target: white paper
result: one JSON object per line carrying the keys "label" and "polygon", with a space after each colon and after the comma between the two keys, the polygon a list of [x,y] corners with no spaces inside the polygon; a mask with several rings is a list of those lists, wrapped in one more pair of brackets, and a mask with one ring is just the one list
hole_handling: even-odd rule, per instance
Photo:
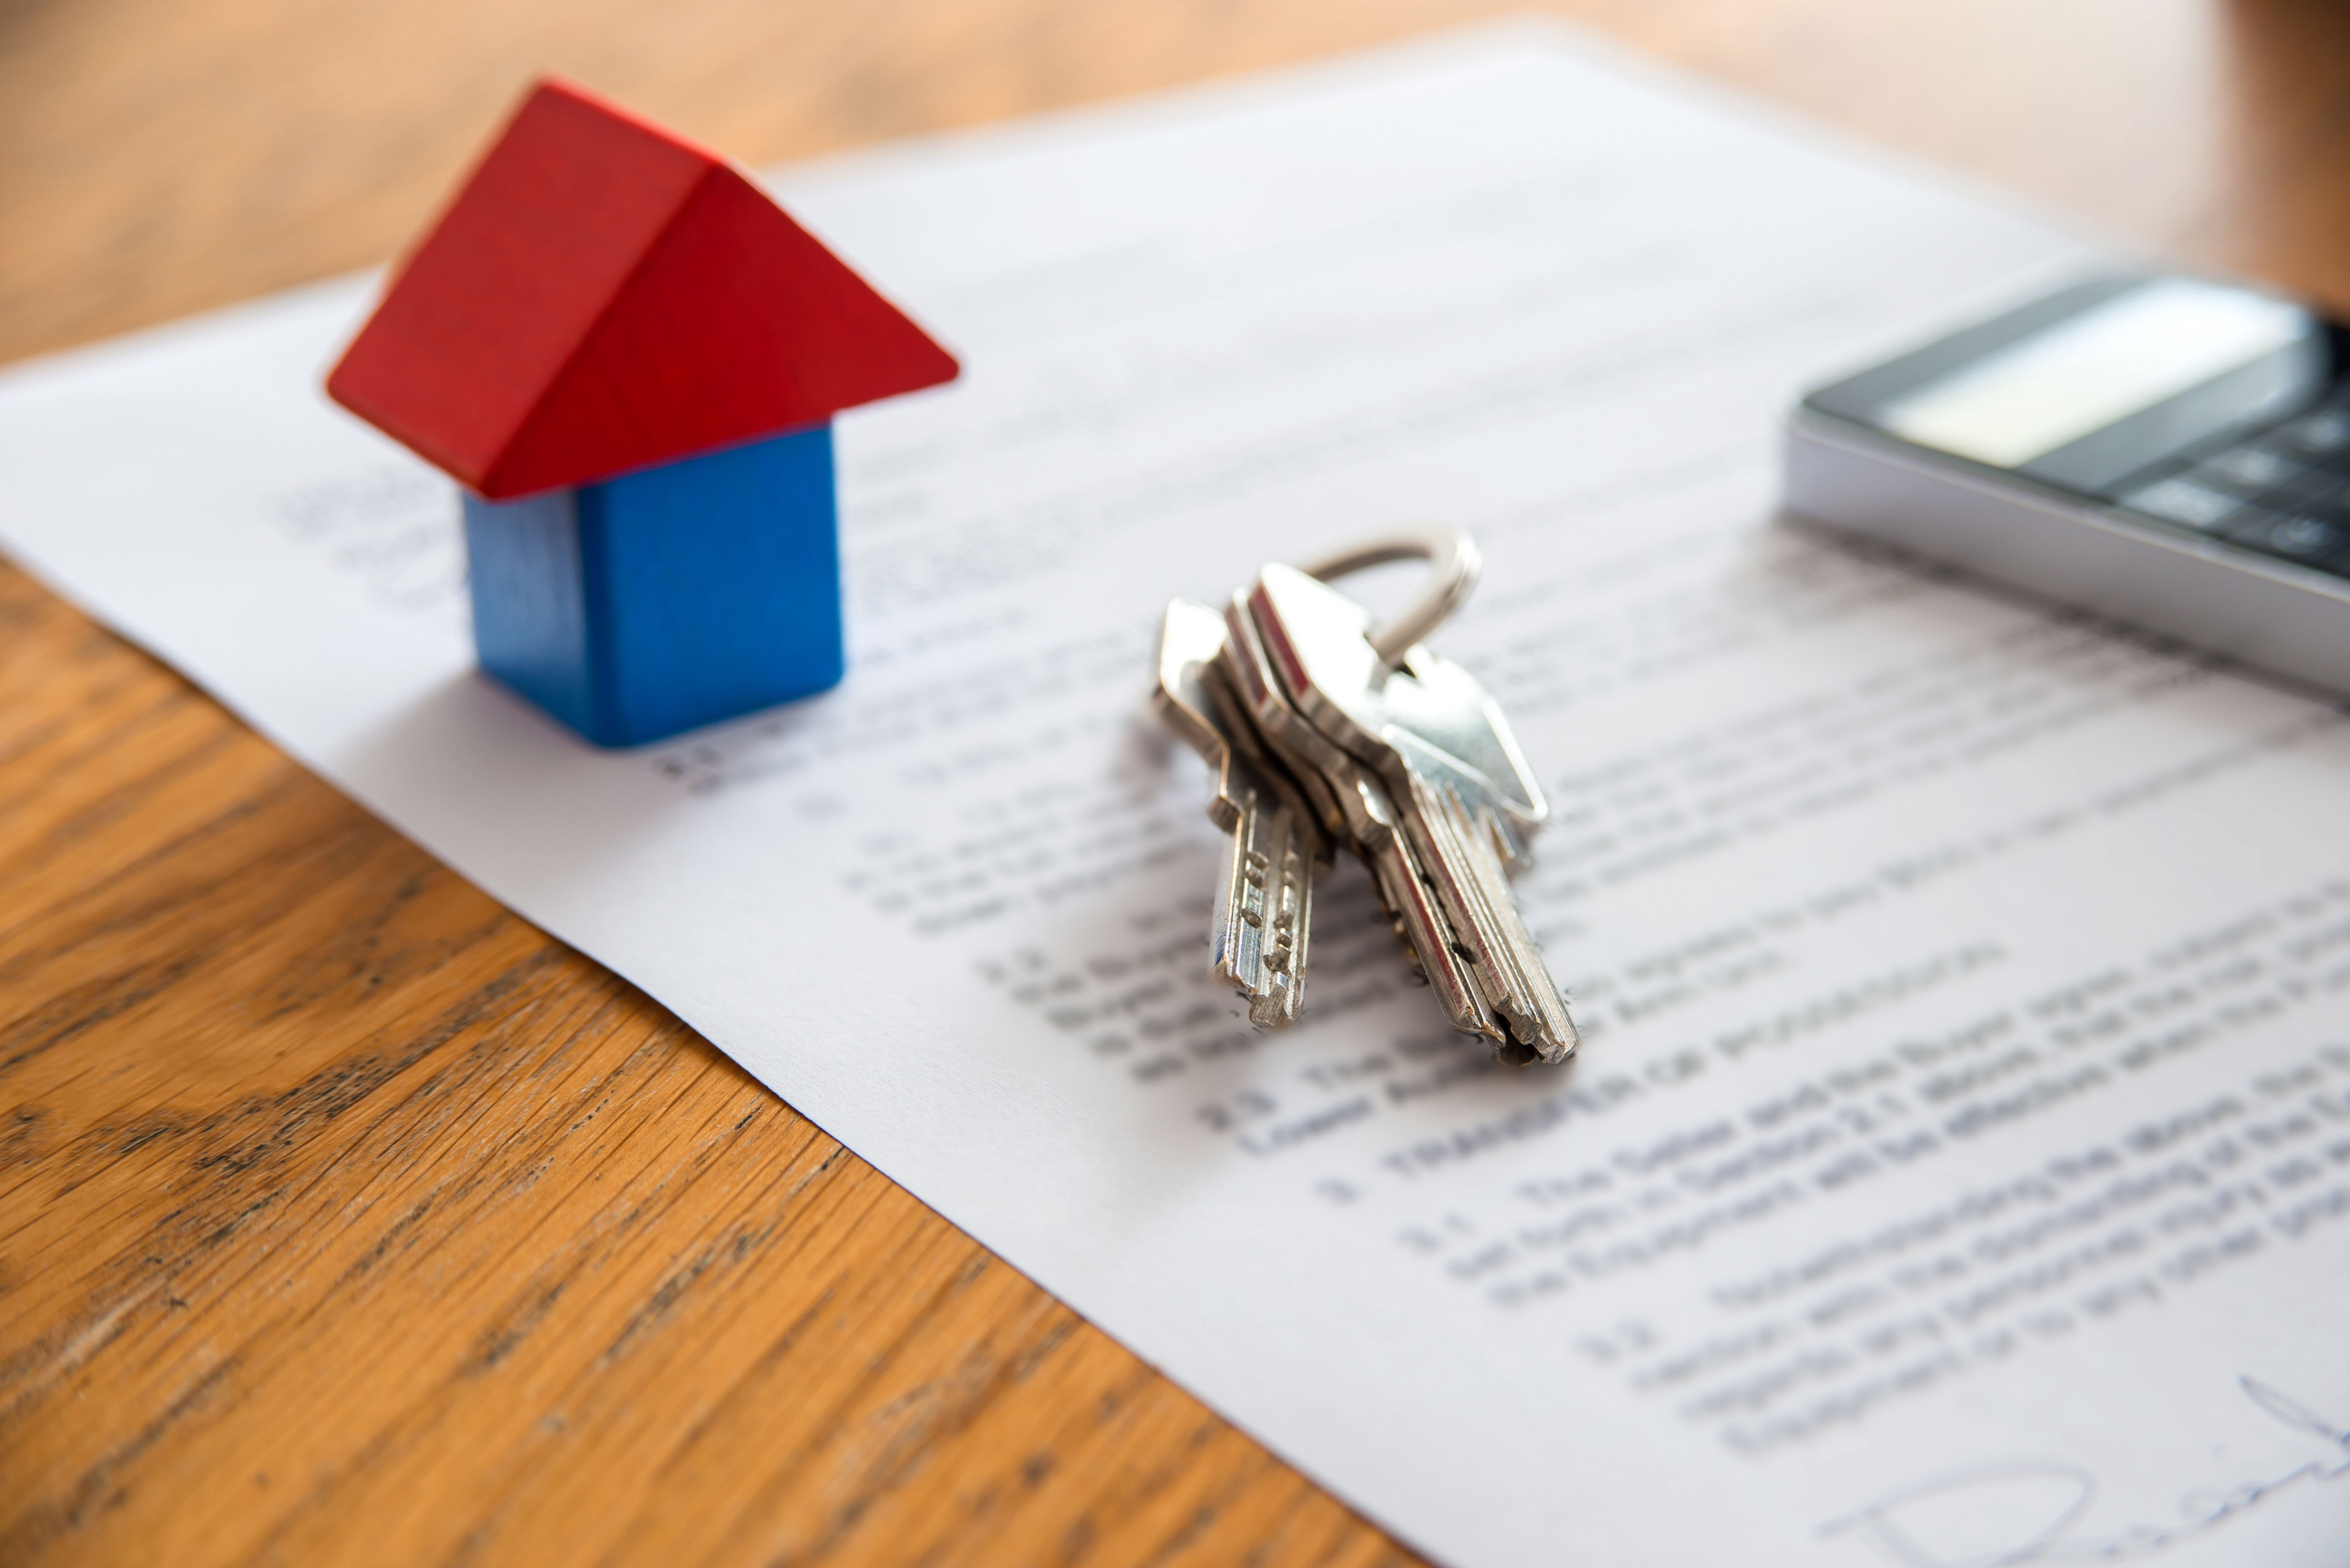
{"label": "white paper", "polygon": [[[640,753],[598,754],[472,673],[450,485],[322,400],[318,380],[368,304],[364,282],[334,285],[16,371],[0,385],[0,532],[19,559],[163,657],[493,894],[639,983],[858,1152],[1386,1526],[1453,1563],[1994,1564],[2120,1553],[2182,1563],[2334,1564],[2350,1533],[2344,1306],[2350,1195],[2350,740],[2339,711],[1773,525],[1775,415],[1801,386],[2090,263],[2081,242],[1542,32],[1512,29],[1274,79],[788,171],[784,198],[960,352],[963,381],[841,422],[853,672],[837,693]],[[1555,804],[1523,898],[1587,1033],[1572,1071],[1501,1071],[1410,988],[1358,871],[1322,887],[1304,1026],[1256,1035],[1203,968],[1214,843],[1201,767],[1141,718],[1156,612],[1171,594],[1215,599],[1258,565],[1423,515],[1466,523],[1487,550],[1486,586],[1436,641],[1496,691]]]}

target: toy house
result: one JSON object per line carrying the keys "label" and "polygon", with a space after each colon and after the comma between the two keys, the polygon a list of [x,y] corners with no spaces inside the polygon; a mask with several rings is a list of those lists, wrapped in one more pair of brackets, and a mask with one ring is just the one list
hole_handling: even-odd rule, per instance
{"label": "toy house", "polygon": [[843,409],[953,379],[955,360],[724,160],[570,84],[548,78],[536,86],[435,225],[397,271],[379,307],[328,379],[330,396],[462,482],[477,649],[484,670],[600,745],[633,745],[827,688],[839,680],[843,659],[831,418]]}

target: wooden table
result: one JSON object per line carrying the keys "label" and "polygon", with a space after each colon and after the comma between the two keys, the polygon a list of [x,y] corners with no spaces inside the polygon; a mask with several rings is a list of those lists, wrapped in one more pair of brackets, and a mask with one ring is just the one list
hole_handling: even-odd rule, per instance
{"label": "wooden table", "polygon": [[[8,567],[0,570],[0,1563],[661,1562],[1374,1563],[1403,1550],[842,1149],[632,988],[501,909],[148,659]],[[562,68],[754,162],[1159,88],[1476,19],[1478,0],[0,0],[0,360],[61,347],[381,259],[419,226],[530,72]],[[1590,0],[1559,8],[1690,68],[2195,261],[2240,268],[2350,309],[2350,6],[2183,0]]]}

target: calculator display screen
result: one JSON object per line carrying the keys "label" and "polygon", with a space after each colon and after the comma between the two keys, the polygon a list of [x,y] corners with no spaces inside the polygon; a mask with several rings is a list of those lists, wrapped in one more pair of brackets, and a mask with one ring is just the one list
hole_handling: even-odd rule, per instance
{"label": "calculator display screen", "polygon": [[1988,354],[1890,401],[1877,412],[1881,427],[1907,441],[2000,468],[2015,469],[2206,382],[2289,349],[2311,336],[2311,318],[2296,306],[2253,293],[2186,278],[2165,278],[2120,295]]}
{"label": "calculator display screen", "polygon": [[2342,389],[2350,335],[2301,306],[2256,291],[2192,278],[2128,274],[2095,278],[2067,287],[1811,394],[1807,409],[1870,429],[1908,445],[2077,495],[2110,500],[2153,472],[2328,401]]}

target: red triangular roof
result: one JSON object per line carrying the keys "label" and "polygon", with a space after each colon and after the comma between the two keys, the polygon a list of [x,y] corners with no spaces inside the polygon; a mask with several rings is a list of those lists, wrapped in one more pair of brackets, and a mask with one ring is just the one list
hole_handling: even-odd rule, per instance
{"label": "red triangular roof", "polygon": [[957,362],[723,159],[567,82],[547,78],[536,88],[442,218],[399,270],[379,308],[328,379],[329,395],[492,500],[576,484],[825,421],[842,409],[953,379]]}

